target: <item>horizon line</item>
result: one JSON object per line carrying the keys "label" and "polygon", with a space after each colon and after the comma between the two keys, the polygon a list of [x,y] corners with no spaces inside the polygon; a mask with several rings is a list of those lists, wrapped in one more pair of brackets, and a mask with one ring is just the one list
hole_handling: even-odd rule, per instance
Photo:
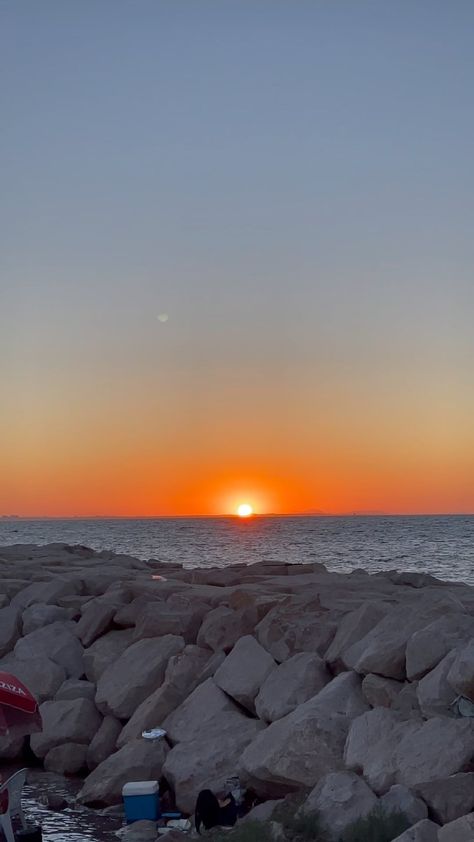
{"label": "horizon line", "polygon": [[254,513],[249,517],[243,519],[233,512],[218,514],[192,514],[140,515],[93,514],[81,515],[28,515],[4,514],[0,515],[0,520],[12,520],[16,521],[29,520],[159,520],[182,519],[223,519],[232,518],[238,521],[267,518],[285,518],[298,517],[305,518],[330,517],[334,518],[349,517],[371,517],[375,518],[386,517],[474,517],[474,512],[444,511],[432,512],[362,511],[355,511],[336,512],[312,511],[275,513],[276,512]]}

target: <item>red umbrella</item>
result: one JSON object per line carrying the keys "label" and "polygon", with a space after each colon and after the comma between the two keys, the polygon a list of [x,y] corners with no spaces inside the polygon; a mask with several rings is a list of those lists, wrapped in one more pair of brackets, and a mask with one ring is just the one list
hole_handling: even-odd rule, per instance
{"label": "red umbrella", "polygon": [[20,737],[41,730],[42,726],[41,717],[38,710],[38,703],[26,686],[14,676],[8,673],[0,672],[0,733],[15,737]]}

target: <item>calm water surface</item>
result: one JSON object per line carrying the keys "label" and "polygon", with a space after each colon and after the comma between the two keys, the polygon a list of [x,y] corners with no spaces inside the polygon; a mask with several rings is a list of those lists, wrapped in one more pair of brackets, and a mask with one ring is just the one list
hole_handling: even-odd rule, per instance
{"label": "calm water surface", "polygon": [[0,519],[0,544],[64,542],[130,554],[143,559],[153,558],[190,567],[223,566],[261,561],[288,562],[322,561],[329,569],[345,572],[361,566],[370,572],[393,569],[425,571],[445,579],[463,580],[474,584],[474,516],[285,517],[258,517],[247,520],[232,518],[83,519],[46,520]]}

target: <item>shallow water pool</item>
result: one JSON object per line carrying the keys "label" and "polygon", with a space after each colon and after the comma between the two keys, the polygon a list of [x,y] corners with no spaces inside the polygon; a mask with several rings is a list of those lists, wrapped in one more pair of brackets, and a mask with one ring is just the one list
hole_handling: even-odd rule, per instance
{"label": "shallow water pool", "polygon": [[[76,804],[75,798],[82,784],[80,780],[67,778],[39,769],[28,770],[27,782],[23,790],[22,802],[27,823],[33,825],[41,825],[44,842],[99,842],[118,841],[115,833],[123,824],[121,816],[103,816],[97,812]],[[68,806],[60,811],[51,810],[47,805],[47,798],[54,795],[63,798],[68,802]]]}

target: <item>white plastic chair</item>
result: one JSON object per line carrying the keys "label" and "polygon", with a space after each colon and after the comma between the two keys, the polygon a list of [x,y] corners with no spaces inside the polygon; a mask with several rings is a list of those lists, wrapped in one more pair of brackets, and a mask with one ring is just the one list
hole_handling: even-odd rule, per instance
{"label": "white plastic chair", "polygon": [[23,829],[27,827],[25,818],[22,809],[21,800],[22,790],[26,780],[27,769],[21,769],[13,775],[4,783],[0,787],[0,796],[7,791],[8,793],[8,805],[7,809],[4,813],[0,813],[0,829],[3,833],[7,842],[15,842],[14,833],[11,819],[17,815],[20,819]]}

